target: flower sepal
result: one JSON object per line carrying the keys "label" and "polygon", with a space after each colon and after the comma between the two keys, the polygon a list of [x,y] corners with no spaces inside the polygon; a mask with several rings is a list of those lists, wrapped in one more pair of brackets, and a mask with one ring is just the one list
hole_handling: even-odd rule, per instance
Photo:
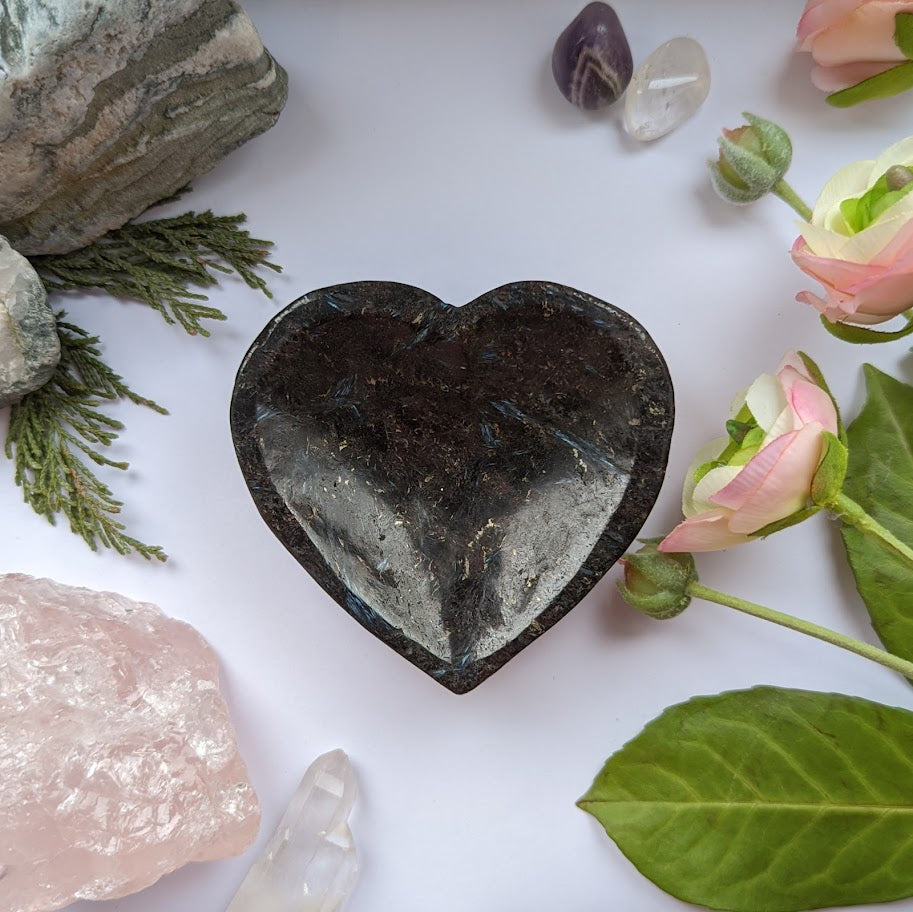
{"label": "flower sepal", "polygon": [[620,561],[624,568],[624,576],[617,584],[619,591],[626,602],[648,616],[662,620],[674,618],[687,608],[691,600],[687,590],[690,583],[697,582],[698,578],[693,557],[690,553],[662,553],[656,549],[661,539],[640,539],[643,546],[636,552],[626,554]]}
{"label": "flower sepal", "polygon": [[913,334],[913,311],[907,311],[904,315],[907,321],[906,325],[897,330],[877,330],[862,326],[840,321],[833,322],[823,315],[820,319],[822,324],[829,334],[845,342],[852,344],[877,344],[895,341]]}
{"label": "flower sepal", "polygon": [[759,539],[764,538],[775,533],[799,524],[814,515],[823,508],[813,504],[803,508],[784,518],[767,525],[750,534],[750,539]]}
{"label": "flower sepal", "polygon": [[791,141],[783,129],[770,121],[745,111],[744,116],[749,123],[733,130],[723,129],[723,135],[718,140],[720,154],[717,161],[709,163],[713,185],[718,194],[728,201],[739,204],[748,203],[759,199],[774,189],[780,182],[790,166],[792,155]]}
{"label": "flower sepal", "polygon": [[821,462],[812,480],[810,495],[812,502],[818,509],[832,507],[842,489],[848,466],[848,449],[845,443],[826,430],[823,434],[823,452]]}

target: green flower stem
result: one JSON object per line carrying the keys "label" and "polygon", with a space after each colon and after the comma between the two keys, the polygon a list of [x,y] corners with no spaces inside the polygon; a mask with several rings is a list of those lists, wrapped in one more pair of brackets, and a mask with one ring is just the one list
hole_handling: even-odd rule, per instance
{"label": "green flower stem", "polygon": [[821,626],[743,599],[720,592],[697,582],[690,582],[685,589],[688,595],[732,608],[743,613],[769,621],[778,625],[813,637],[864,657],[895,671],[913,681],[913,663],[874,646]]}
{"label": "green flower stem", "polygon": [[896,553],[904,558],[913,566],[913,550],[895,536],[866,512],[860,505],[841,492],[834,500],[825,506],[831,510],[845,523],[854,527],[867,534],[875,537]]}
{"label": "green flower stem", "polygon": [[804,220],[810,222],[812,218],[813,213],[810,207],[805,203],[785,180],[782,179],[772,187],[771,192],[789,205]]}

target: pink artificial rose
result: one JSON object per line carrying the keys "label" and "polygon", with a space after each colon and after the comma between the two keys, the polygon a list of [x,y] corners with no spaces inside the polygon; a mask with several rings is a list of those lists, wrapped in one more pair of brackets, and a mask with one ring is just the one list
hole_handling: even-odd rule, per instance
{"label": "pink artificial rose", "polygon": [[733,417],[738,429],[735,437],[718,439],[701,450],[687,473],[681,506],[686,517],[658,546],[661,552],[694,552],[718,550],[749,541],[761,530],[808,507],[812,483],[823,455],[824,431],[837,435],[839,418],[831,395],[814,380],[802,357],[791,351],[784,359],[776,375],[762,374],[733,405]]}
{"label": "pink artificial rose", "polygon": [[[815,204],[811,220],[800,224],[800,234],[790,252],[797,266],[824,286],[824,296],[804,290],[796,300],[813,306],[832,322],[840,321],[866,325],[884,322],[913,307],[913,192],[886,188],[888,169],[907,168],[913,163],[913,137],[909,137],[890,147],[876,160],[853,163],[840,170],[827,182]],[[882,196],[880,207],[868,206],[869,216],[851,225],[845,217],[845,205],[878,194]]]}
{"label": "pink artificial rose", "polygon": [[810,52],[816,65],[812,71],[812,81],[820,89],[830,92],[846,88],[887,70],[906,59],[894,41],[895,17],[897,13],[913,12],[913,3],[908,0],[808,0],[797,30],[798,50]]}

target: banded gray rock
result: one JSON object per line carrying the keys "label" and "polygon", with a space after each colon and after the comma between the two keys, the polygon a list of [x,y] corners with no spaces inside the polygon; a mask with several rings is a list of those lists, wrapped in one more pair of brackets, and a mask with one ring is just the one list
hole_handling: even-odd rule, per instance
{"label": "banded gray rock", "polygon": [[0,230],[22,254],[64,253],[87,244],[108,231],[118,227],[210,169],[234,148],[271,127],[287,98],[287,75],[264,48],[253,24],[235,0],[32,0],[27,3],[0,1]]}
{"label": "banded gray rock", "polygon": [[60,346],[55,317],[47,304],[47,295],[41,280],[27,259],[11,248],[6,239],[0,237],[0,408],[16,402],[48,381],[60,359]]}

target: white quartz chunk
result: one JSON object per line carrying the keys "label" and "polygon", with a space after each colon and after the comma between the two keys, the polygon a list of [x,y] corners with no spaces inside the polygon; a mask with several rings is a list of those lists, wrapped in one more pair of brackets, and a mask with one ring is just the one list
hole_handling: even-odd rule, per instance
{"label": "white quartz chunk", "polygon": [[711,79],[709,66],[705,52],[699,43],[688,37],[678,37],[666,42],[654,51],[636,70],[625,94],[624,125],[627,132],[638,140],[647,141],[659,138],[674,129],[695,114],[709,93]]}
{"label": "white quartz chunk", "polygon": [[357,877],[356,851],[347,821],[356,797],[356,782],[346,754],[338,749],[321,756],[308,768],[287,810],[261,855],[253,865],[226,912],[337,912],[342,909]]}
{"label": "white quartz chunk", "polygon": [[0,236],[0,408],[16,402],[48,381],[60,359],[60,345],[54,313],[47,304],[47,294],[40,278],[27,259],[12,248],[4,237]]}

